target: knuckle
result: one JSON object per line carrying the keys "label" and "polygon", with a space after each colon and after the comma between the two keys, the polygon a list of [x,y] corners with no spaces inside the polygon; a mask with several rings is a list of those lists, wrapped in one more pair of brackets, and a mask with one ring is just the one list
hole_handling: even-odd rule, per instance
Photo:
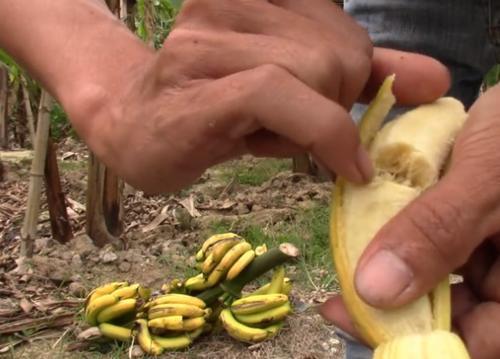
{"label": "knuckle", "polygon": [[411,214],[408,218],[411,225],[420,236],[422,242],[417,244],[422,247],[424,253],[437,255],[441,260],[452,268],[456,268],[466,262],[470,252],[470,248],[463,248],[466,243],[462,240],[467,234],[462,232],[464,227],[463,224],[465,220],[462,208],[452,201],[440,199],[439,203],[431,202],[425,198],[413,202]]}
{"label": "knuckle", "polygon": [[194,18],[202,17],[206,17],[213,12],[214,2],[209,0],[187,0],[184,1],[180,11],[176,18],[176,23],[181,24],[186,21],[190,20]]}
{"label": "knuckle", "polygon": [[256,69],[253,73],[250,81],[253,86],[254,91],[260,91],[265,88],[271,84],[276,86],[284,84],[288,79],[290,75],[287,70],[277,65],[273,64],[265,64]]}
{"label": "knuckle", "polygon": [[309,74],[307,75],[311,80],[314,86],[327,93],[330,95],[336,96],[338,93],[339,79],[343,76],[338,76],[342,71],[342,64],[334,49],[329,50],[327,47],[318,47],[307,50],[307,67]]}

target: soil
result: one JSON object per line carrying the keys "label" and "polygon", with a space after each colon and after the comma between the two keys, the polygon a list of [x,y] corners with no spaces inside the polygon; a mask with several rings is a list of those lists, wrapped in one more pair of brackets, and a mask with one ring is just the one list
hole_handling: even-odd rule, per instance
{"label": "soil", "polygon": [[[259,185],[243,185],[233,178],[220,176],[225,171],[235,165],[249,168],[258,165],[260,160],[248,157],[209,170],[197,183],[187,190],[172,195],[150,196],[127,187],[124,200],[125,216],[124,230],[119,247],[96,248],[85,232],[86,149],[76,141],[60,145],[59,158],[63,184],[75,238],[66,245],[59,244],[51,236],[46,204],[42,208],[33,258],[27,273],[16,273],[20,242],[20,230],[24,214],[28,186],[31,151],[8,155],[2,154],[5,170],[4,181],[0,183],[0,315],[0,353],[13,358],[73,358],[128,357],[128,347],[117,353],[116,348],[102,347],[70,351],[75,345],[76,337],[85,327],[79,319],[85,295],[93,288],[108,281],[126,280],[139,283],[157,290],[164,284],[184,273],[194,264],[193,255],[199,245],[213,231],[213,224],[221,220],[232,223],[236,232],[240,223],[251,223],[262,228],[293,220],[297,209],[315,205],[328,205],[332,184],[288,171],[279,172]],[[202,339],[188,351],[164,355],[166,357],[191,358],[342,358],[343,344],[335,334],[335,328],[327,324],[316,314],[315,307],[332,293],[327,289],[312,290],[298,282],[290,295],[296,312],[287,321],[285,328],[276,339],[250,346],[235,341],[222,333]],[[4,330],[8,328],[21,323],[19,330]]]}

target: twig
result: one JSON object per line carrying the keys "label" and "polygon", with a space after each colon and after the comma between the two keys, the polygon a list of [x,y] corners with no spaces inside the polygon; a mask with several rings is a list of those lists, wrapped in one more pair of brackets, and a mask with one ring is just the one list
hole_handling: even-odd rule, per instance
{"label": "twig", "polygon": [[52,349],[56,349],[55,348],[62,340],[71,329],[72,328],[67,328],[69,329],[66,329],[63,333],[57,340],[54,344],[53,343]]}

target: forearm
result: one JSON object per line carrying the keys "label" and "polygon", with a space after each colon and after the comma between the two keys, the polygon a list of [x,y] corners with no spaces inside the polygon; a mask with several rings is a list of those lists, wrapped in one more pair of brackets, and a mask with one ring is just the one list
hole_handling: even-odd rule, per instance
{"label": "forearm", "polygon": [[[152,51],[144,45],[121,23],[109,11],[102,0],[0,0],[0,45],[24,67],[71,112],[81,114],[82,108],[95,108],[106,102],[127,80],[127,71],[144,63],[152,55]],[[84,123],[83,116],[74,116],[75,126],[82,131],[86,131],[91,124]]]}

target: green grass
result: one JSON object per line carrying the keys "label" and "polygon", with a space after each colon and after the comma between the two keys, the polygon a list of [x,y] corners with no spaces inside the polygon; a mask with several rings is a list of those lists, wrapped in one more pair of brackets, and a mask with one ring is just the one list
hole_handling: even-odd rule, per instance
{"label": "green grass", "polygon": [[296,214],[295,219],[289,222],[281,222],[269,228],[264,228],[251,223],[233,223],[225,221],[219,221],[212,224],[208,231],[207,235],[232,231],[241,235],[255,247],[265,243],[268,248],[275,247],[284,242],[292,243],[300,250],[301,254],[293,279],[299,283],[301,287],[309,289],[325,289],[330,290],[337,287],[336,277],[333,268],[329,245],[329,207],[319,205],[309,209],[300,211]]}
{"label": "green grass", "polygon": [[218,174],[220,180],[224,182],[229,182],[234,180],[237,183],[241,185],[254,186],[259,186],[273,177],[277,174],[286,170],[290,170],[292,165],[291,160],[275,159],[261,159],[251,164],[244,162],[236,161],[220,166]]}
{"label": "green grass", "polygon": [[500,64],[497,64],[489,71],[485,78],[485,84],[486,88],[492,87],[493,86],[500,82]]}

